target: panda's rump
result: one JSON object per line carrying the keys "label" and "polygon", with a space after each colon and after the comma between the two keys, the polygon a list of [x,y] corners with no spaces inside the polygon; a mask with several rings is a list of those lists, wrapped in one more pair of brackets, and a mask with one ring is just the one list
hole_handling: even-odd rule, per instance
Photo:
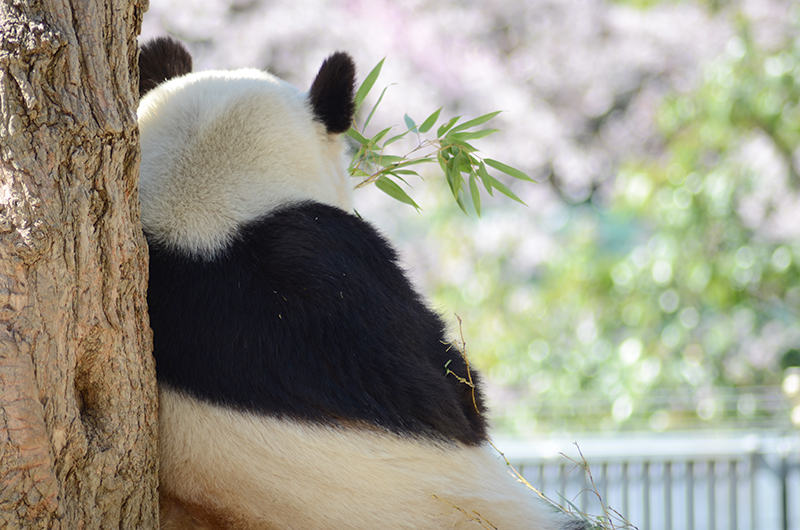
{"label": "panda's rump", "polygon": [[349,528],[358,529],[391,528],[425,529],[448,528],[471,520],[484,521],[501,529],[532,528],[539,530],[563,528],[564,519],[544,506],[532,492],[509,477],[497,455],[485,447],[472,447],[457,443],[436,442],[422,438],[401,436],[382,430],[332,427],[259,416],[205,403],[164,387],[160,390],[161,424],[171,426],[161,432],[161,468],[162,524],[165,529],[178,528],[249,530],[275,528]]}

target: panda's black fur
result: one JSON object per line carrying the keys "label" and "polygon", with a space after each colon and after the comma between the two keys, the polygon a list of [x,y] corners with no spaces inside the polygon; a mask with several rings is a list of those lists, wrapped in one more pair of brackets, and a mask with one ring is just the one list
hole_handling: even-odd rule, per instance
{"label": "panda's black fur", "polygon": [[472,387],[462,381],[469,375],[462,354],[447,340],[443,321],[427,307],[399,267],[395,251],[371,225],[348,212],[350,193],[340,135],[349,128],[354,110],[355,66],[348,55],[338,52],[326,60],[307,95],[268,74],[252,70],[192,74],[190,53],[176,40],[162,38],[141,47],[139,116],[142,144],[141,199],[143,224],[150,248],[149,304],[160,393],[161,524],[163,529],[372,528],[448,528],[471,520],[507,528],[566,530],[582,528],[581,524],[544,506],[534,495],[508,476],[489,445],[480,376],[472,372]]}
{"label": "panda's black fur", "polygon": [[[443,322],[424,305],[398,266],[395,252],[368,223],[333,206],[310,202],[279,210],[242,228],[236,240],[212,261],[192,259],[156,246],[151,248],[149,301],[159,381],[210,402],[296,420],[335,424],[343,420],[375,424],[397,433],[461,441],[466,444],[477,444],[486,440],[486,421],[476,408],[471,387],[446,374],[445,366],[466,379],[466,367],[458,350],[446,342]],[[474,373],[476,405],[483,411],[479,380]]]}

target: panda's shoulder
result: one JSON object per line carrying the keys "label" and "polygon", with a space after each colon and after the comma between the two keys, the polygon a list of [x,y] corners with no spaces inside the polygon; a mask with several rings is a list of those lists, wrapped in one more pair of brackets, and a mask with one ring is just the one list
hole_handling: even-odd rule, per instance
{"label": "panda's shoulder", "polygon": [[[337,207],[315,202],[310,201],[277,209],[268,215],[242,228],[240,246],[250,249],[262,249],[267,252],[280,254],[284,259],[312,257],[317,261],[323,254],[335,254],[341,257],[350,256],[359,263],[373,261],[396,262],[397,254],[394,248],[382,234],[370,223]],[[315,268],[324,268],[327,262],[313,261]]]}

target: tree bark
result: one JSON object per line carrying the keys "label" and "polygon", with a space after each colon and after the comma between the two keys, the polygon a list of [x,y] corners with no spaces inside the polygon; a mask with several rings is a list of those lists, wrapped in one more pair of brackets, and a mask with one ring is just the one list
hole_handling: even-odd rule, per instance
{"label": "tree bark", "polygon": [[0,0],[0,527],[26,529],[157,528],[157,397],[146,303],[147,247],[141,231],[138,198],[139,151],[136,118],[138,72],[136,38],[148,0]]}

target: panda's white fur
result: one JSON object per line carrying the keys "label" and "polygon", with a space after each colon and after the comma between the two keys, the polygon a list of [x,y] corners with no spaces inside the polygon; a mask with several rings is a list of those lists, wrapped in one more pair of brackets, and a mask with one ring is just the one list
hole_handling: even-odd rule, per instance
{"label": "panda's white fur", "polygon": [[[376,430],[331,428],[241,413],[188,398],[175,391],[161,389],[161,495],[167,498],[162,530],[189,528],[219,529],[312,528],[371,530],[379,528],[415,529],[476,528],[563,530],[573,522],[546,509],[533,491],[510,476],[497,452],[488,445],[476,447],[404,438]],[[187,527],[190,512],[196,519]]]}
{"label": "panda's white fur", "polygon": [[289,84],[264,71],[244,69],[236,71],[207,71],[176,78],[156,87],[143,97],[138,111],[140,128],[147,132],[140,137],[144,155],[141,166],[140,192],[144,229],[160,238],[158,242],[199,255],[213,254],[225,247],[241,225],[263,216],[278,207],[295,201],[312,200],[351,210],[351,195],[343,144],[338,136],[329,134],[322,123],[314,120],[305,95]]}
{"label": "panda's white fur", "polygon": [[159,432],[161,525],[164,530],[368,529],[383,528],[440,529],[453,527],[548,530],[580,530],[584,524],[552,509],[510,475],[488,440],[478,373],[472,390],[446,374],[446,367],[465,376],[466,367],[458,352],[446,345],[443,322],[422,302],[405,277],[390,246],[367,223],[350,214],[350,189],[341,137],[352,115],[354,66],[347,55],[331,56],[307,95],[264,71],[191,73],[191,59],[180,43],[164,38],[142,49],[139,119],[142,153],[140,192],[143,224],[151,251],[149,298],[160,392]]}

